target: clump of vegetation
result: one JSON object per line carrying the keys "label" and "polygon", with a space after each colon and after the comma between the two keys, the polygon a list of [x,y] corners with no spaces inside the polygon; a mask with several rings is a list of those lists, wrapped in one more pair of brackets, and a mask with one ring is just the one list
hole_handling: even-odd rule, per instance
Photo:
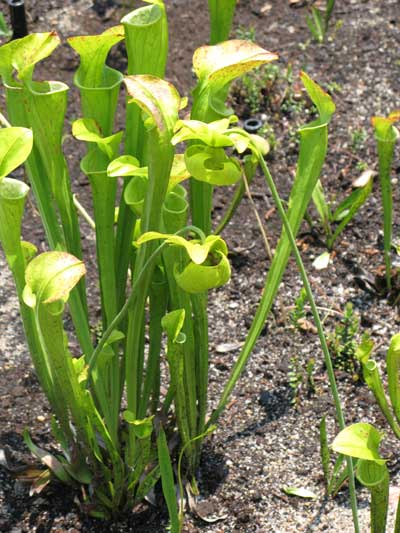
{"label": "clump of vegetation", "polygon": [[334,330],[328,337],[328,344],[330,351],[334,368],[341,370],[353,376],[357,376],[358,372],[358,362],[356,356],[356,352],[358,345],[359,320],[354,311],[353,305],[350,302],[345,305],[343,316],[340,321],[336,326]]}
{"label": "clump of vegetation", "polygon": [[[332,444],[332,449],[339,454],[337,463],[345,456],[354,458],[357,479],[361,484],[369,489],[371,497],[370,502],[371,533],[385,532],[389,506],[390,473],[387,464],[387,459],[383,458],[379,449],[384,433],[368,423],[356,423],[348,426],[339,432]],[[371,339],[366,339],[359,345],[356,355],[362,366],[364,379],[368,387],[373,394],[382,414],[397,439],[400,439],[400,393],[399,374],[400,352],[400,334],[396,334],[392,338],[386,355],[387,395],[377,362],[371,356],[375,345]],[[395,531],[397,532],[400,526],[400,500],[397,505]]]}
{"label": "clump of vegetation", "polygon": [[322,228],[325,235],[325,241],[327,249],[331,251],[336,241],[346,227],[352,220],[367,200],[373,189],[374,178],[375,172],[370,172],[365,175],[365,179],[346,197],[336,206],[327,199],[321,182],[319,181],[313,192],[313,202],[320,218]]}
{"label": "clump of vegetation", "polygon": [[317,7],[313,6],[310,7],[310,15],[306,17],[306,21],[312,35],[315,40],[320,43],[324,42],[328,33],[330,21],[333,11],[335,4],[335,0],[327,0],[324,12]]}
{"label": "clump of vegetation", "polygon": [[[233,85],[231,93],[231,98],[237,102],[244,106],[244,114],[249,116],[269,112],[281,111],[287,115],[301,113],[307,108],[307,102],[298,86],[295,89],[295,83],[291,64],[288,65],[286,69],[274,63],[270,63],[255,69],[241,78]],[[237,37],[254,42],[256,38],[255,28],[240,27],[236,32]]]}
{"label": "clump of vegetation", "polygon": [[[305,392],[309,395],[313,394],[316,390],[314,378],[315,358],[310,358],[305,362],[297,355],[293,355],[289,361],[289,367],[288,371],[289,385],[292,391],[292,395],[291,404],[298,408],[301,397],[301,393]],[[315,333],[315,327],[307,320],[305,307],[308,301],[307,293],[304,286],[295,300],[293,309],[289,314],[289,320],[294,328],[303,334],[311,330]]]}
{"label": "clump of vegetation", "polygon": [[288,374],[289,386],[291,389],[291,403],[295,408],[299,407],[301,400],[301,395],[303,392],[309,396],[317,391],[314,379],[315,359],[311,358],[304,364],[296,354],[290,358],[288,368]]}
{"label": "clump of vegetation", "polygon": [[295,300],[294,304],[294,308],[289,314],[289,318],[291,323],[294,328],[301,331],[303,328],[304,321],[306,317],[305,305],[307,304],[307,296],[306,289],[302,288],[298,296]]}
{"label": "clump of vegetation", "polygon": [[289,384],[292,393],[291,398],[291,403],[294,407],[298,407],[300,393],[300,389],[303,382],[303,374],[301,365],[297,356],[292,356],[289,361],[288,370],[288,376]]}
{"label": "clump of vegetation", "polygon": [[[280,69],[278,65],[272,63],[258,68],[240,78],[234,85],[232,89],[233,93],[243,100],[247,108],[247,112],[250,116],[261,113],[265,108],[265,100],[271,96],[274,86],[280,75]],[[256,42],[256,33],[255,28],[251,26],[248,28],[240,25],[236,32],[236,38],[252,42]]]}
{"label": "clump of vegetation", "polygon": [[368,138],[368,133],[366,129],[362,127],[358,127],[360,128],[356,128],[351,131],[351,144],[350,144],[352,151],[356,153],[359,152],[364,149],[365,143]]}
{"label": "clump of vegetation", "polygon": [[258,131],[258,135],[266,139],[269,145],[270,150],[271,154],[276,149],[278,141],[277,140],[275,132],[273,126],[267,122],[266,121]]}
{"label": "clump of vegetation", "polygon": [[10,38],[12,34],[12,30],[8,26],[3,13],[4,12],[0,11],[0,39],[3,38]]}
{"label": "clump of vegetation", "polygon": [[360,160],[361,161],[357,161],[356,166],[357,171],[362,172],[366,171],[368,168],[368,163],[366,161]]}
{"label": "clump of vegetation", "polygon": [[271,65],[267,67],[262,67],[243,77],[237,85],[235,89],[240,97],[242,98],[247,107],[249,115],[255,115],[261,113],[266,107],[265,101],[271,96],[273,87],[277,81],[280,73],[280,68],[276,65]]}

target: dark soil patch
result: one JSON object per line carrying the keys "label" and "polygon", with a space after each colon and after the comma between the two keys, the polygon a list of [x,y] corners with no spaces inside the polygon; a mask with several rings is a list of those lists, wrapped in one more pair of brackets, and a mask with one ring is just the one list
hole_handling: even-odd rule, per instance
{"label": "dark soil patch", "polygon": [[[216,432],[205,446],[200,474],[200,488],[207,505],[205,514],[227,514],[226,520],[209,525],[188,516],[185,532],[232,532],[351,531],[351,517],[346,489],[334,500],[326,500],[319,459],[318,426],[322,416],[328,415],[330,437],[335,436],[334,411],[317,337],[311,333],[294,333],[287,319],[287,307],[292,306],[301,286],[293,260],[270,319]],[[338,109],[329,129],[329,151],[322,178],[329,199],[342,199],[360,172],[360,161],[375,169],[377,159],[369,120],[373,114],[386,114],[400,106],[399,58],[400,32],[400,7],[397,0],[337,1],[333,26],[340,18],[343,22],[334,39],[321,46],[311,42],[305,22],[305,8],[293,9],[286,0],[240,0],[234,27],[255,28],[257,43],[280,54],[278,81],[271,86],[256,114],[273,129],[278,144],[268,160],[282,197],[288,196],[297,160],[296,126],[308,121],[312,109],[301,97],[295,100],[282,111],[286,88],[285,74],[290,63],[295,81],[302,68],[332,93]],[[323,251],[321,234],[302,227],[301,247],[319,306],[341,312],[350,300],[360,318],[361,331],[369,330],[377,346],[377,358],[382,361],[391,336],[398,331],[398,312],[383,299],[360,289],[354,277],[361,268],[375,276],[382,264],[380,192],[376,182],[373,194],[335,246],[336,256],[327,270],[315,271],[311,261]],[[213,293],[210,305],[210,399],[215,405],[238,352],[217,349],[221,343],[240,342],[244,339],[259,299],[268,262],[249,202],[245,199],[224,234],[232,253],[233,277],[228,286]],[[34,376],[21,333],[17,307],[13,298],[1,255],[0,283],[0,398],[0,447],[8,446],[16,462],[29,459],[20,434],[27,426],[38,445],[51,447],[49,409]],[[17,532],[82,531],[133,531],[153,533],[166,531],[167,514],[146,505],[114,524],[97,522],[80,514],[69,489],[56,484],[39,496],[29,498],[27,488],[0,468],[0,530]],[[31,31],[58,30],[64,38],[72,34],[98,33],[118,22],[125,9],[122,1],[98,0],[93,3],[88,0],[39,2],[29,1],[29,25]],[[193,84],[191,61],[193,51],[208,40],[208,19],[205,0],[191,0],[189,10],[183,0],[168,1],[171,36],[168,77],[182,93],[188,93]],[[385,429],[385,423],[366,387],[339,370],[337,375],[347,423],[368,420]],[[316,392],[309,395],[304,387],[295,410],[288,378],[289,362],[295,355],[303,369],[311,356],[316,359],[314,374]],[[42,78],[62,79],[71,85],[77,59],[65,44],[39,68]],[[280,225],[272,208],[272,200],[261,179],[257,178],[252,189],[259,213],[267,215],[266,225],[273,247],[278,239]],[[68,140],[65,147],[75,190],[84,204],[90,209],[87,181],[79,174],[77,144]],[[38,216],[30,205],[23,237],[43,246]],[[287,497],[280,491],[284,485],[308,487],[320,496],[316,503]],[[397,445],[389,433],[382,450],[398,483]],[[249,107],[238,89],[231,98],[241,119],[250,115]],[[229,200],[229,191],[217,192],[215,219],[220,217]],[[362,491],[360,499],[363,531],[367,531],[368,515],[366,494]],[[116,49],[109,61],[122,70],[126,64],[122,48]],[[76,90],[71,90],[69,118],[80,115]],[[84,241],[86,259],[93,266],[93,242],[88,236]],[[399,191],[395,186],[395,235],[399,235]],[[331,314],[325,322],[327,330],[333,330],[338,318]],[[400,160],[394,162],[393,185],[400,176]]]}

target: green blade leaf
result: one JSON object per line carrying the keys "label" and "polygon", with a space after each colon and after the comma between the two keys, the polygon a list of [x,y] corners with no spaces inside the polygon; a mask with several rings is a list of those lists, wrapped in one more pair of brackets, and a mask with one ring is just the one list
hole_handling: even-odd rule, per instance
{"label": "green blade leaf", "polygon": [[[289,198],[289,206],[287,214],[294,236],[296,236],[318,179],[326,156],[328,123],[319,120],[300,128],[300,151],[295,180]],[[218,405],[212,416],[211,421],[215,421],[227,403],[230,395],[244,368],[254,346],[264,326],[280,284],[291,252],[291,243],[286,233],[283,229],[265,284],[265,289],[258,309],[247,338],[240,355],[235,364]],[[259,160],[265,174],[270,173],[263,159]],[[324,108],[332,107],[328,101],[322,104]],[[313,83],[308,85],[311,91],[316,91]],[[322,91],[324,98],[331,100],[329,96]],[[303,78],[308,81],[308,76]]]}
{"label": "green blade leaf", "polygon": [[141,176],[146,177],[148,176],[148,167],[140,167],[140,162],[134,157],[129,155],[125,155],[119,157],[115,159],[108,165],[107,170],[107,175],[110,177]]}
{"label": "green blade leaf", "polygon": [[222,148],[215,148],[208,146],[197,144],[189,147],[185,153],[185,161],[187,169],[191,176],[197,180],[213,185],[231,185],[237,183],[241,177],[242,171],[239,161],[235,158],[227,156]]}
{"label": "green blade leaf", "polygon": [[320,116],[318,122],[318,123],[322,123],[329,122],[331,117],[335,111],[336,107],[333,101],[329,95],[315,82],[304,72],[301,72],[301,79],[305,87],[310,98],[314,104],[317,108]]}
{"label": "green blade leaf", "polygon": [[364,459],[377,462],[379,464],[383,464],[386,462],[381,457],[379,453],[379,446],[383,436],[375,427],[367,423],[357,423],[349,426],[344,429],[337,435],[332,444],[332,449],[338,453],[361,459]]}
{"label": "green blade leaf", "polygon": [[330,209],[329,204],[326,200],[321,182],[319,180],[313,192],[312,197],[315,206],[321,219],[321,221],[324,227],[325,231],[329,231],[329,225],[332,217]]}
{"label": "green blade leaf", "polygon": [[206,80],[211,84],[220,88],[224,86],[234,79],[261,65],[278,59],[277,55],[267,51],[255,44],[249,41],[237,40],[231,40],[212,46],[204,46],[197,49],[193,57],[193,68],[199,80]]}
{"label": "green blade leaf", "polygon": [[306,15],[306,21],[309,28],[312,34],[316,41],[322,43],[324,40],[324,30],[323,23],[320,10],[312,6],[311,9],[312,17]]}
{"label": "green blade leaf", "polygon": [[0,128],[0,180],[5,177],[24,162],[28,157],[32,149],[33,143],[33,137],[32,132],[30,129],[19,127]]}
{"label": "green blade leaf", "polygon": [[25,274],[26,286],[24,292],[24,299],[27,304],[32,306],[32,299],[44,304],[59,301],[59,300],[66,301],[71,291],[86,272],[83,262],[70,254],[64,252],[52,251],[43,253],[33,259],[27,266]]}
{"label": "green blade leaf", "polygon": [[63,465],[55,456],[44,450],[35,445],[30,437],[29,432],[25,429],[23,433],[23,436],[25,443],[33,455],[38,458],[41,462],[51,470],[58,479],[65,483],[71,482],[71,479]]}
{"label": "green blade leaf", "polygon": [[189,140],[198,140],[209,146],[220,147],[232,146],[233,144],[232,140],[226,135],[230,125],[239,119],[234,115],[231,115],[230,117],[207,123],[196,120],[184,120],[178,121],[175,128],[176,132],[171,143],[175,145],[181,142]]}
{"label": "green blade leaf", "polygon": [[134,102],[152,119],[151,124],[155,125],[161,135],[166,135],[171,138],[177,120],[181,102],[181,98],[173,85],[154,76],[146,75],[125,76],[124,80],[128,93],[133,99],[129,100]]}
{"label": "green blade leaf", "polygon": [[123,132],[116,133],[107,137],[103,137],[100,128],[94,119],[88,118],[82,118],[73,122],[72,127],[72,133],[75,138],[82,141],[95,143],[102,152],[110,159],[115,156],[122,138]]}
{"label": "green blade leaf", "polygon": [[157,446],[160,469],[163,494],[167,504],[171,524],[170,533],[179,533],[180,529],[180,525],[174,479],[170,456],[167,442],[164,430],[161,426],[157,441]]}
{"label": "green blade leaf", "polygon": [[0,72],[5,81],[13,85],[16,83],[13,77],[13,71],[17,70],[19,80],[31,81],[33,71],[36,63],[48,57],[60,43],[58,35],[54,32],[49,32],[45,33],[37,33],[31,34],[21,39],[17,39],[8,43],[0,48]]}
{"label": "green blade leaf", "polygon": [[137,438],[142,439],[148,438],[151,436],[153,429],[153,422],[154,416],[150,416],[150,417],[139,420],[134,417],[133,413],[127,410],[123,412],[123,417],[127,423],[132,426],[134,434]]}
{"label": "green blade leaf", "polygon": [[339,224],[335,230],[331,238],[328,239],[329,243],[329,247],[331,247],[337,238],[365,202],[372,191],[373,185],[373,179],[371,179],[366,186],[355,190],[339,206],[333,215],[333,220],[340,220]]}
{"label": "green blade leaf", "polygon": [[138,239],[135,244],[140,246],[147,242],[162,239],[166,239],[169,244],[183,247],[187,252],[191,260],[196,264],[201,265],[207,258],[208,254],[212,251],[217,251],[222,252],[223,255],[227,255],[228,251],[225,241],[221,237],[214,235],[208,236],[202,244],[197,240],[189,241],[182,237],[177,235],[165,234],[157,232],[147,232]]}
{"label": "green blade leaf", "polygon": [[323,472],[325,480],[327,487],[329,486],[330,472],[330,451],[328,445],[328,441],[326,419],[326,414],[321,420],[319,427],[320,454]]}
{"label": "green blade leaf", "polygon": [[231,274],[230,264],[225,254],[216,251],[211,265],[203,264],[197,264],[191,261],[180,273],[177,269],[174,273],[176,281],[180,288],[189,293],[194,294],[203,293],[211,289],[220,287],[229,281]]}
{"label": "green blade leaf", "polygon": [[208,0],[209,11],[210,15],[210,44],[216,44],[225,41],[229,38],[231,28],[235,11],[237,0]]}
{"label": "green blade leaf", "polygon": [[391,403],[398,422],[400,422],[400,384],[399,380],[400,372],[400,334],[397,334],[392,337],[387,354],[386,361],[388,380],[388,387]]}
{"label": "green blade leaf", "polygon": [[172,342],[176,341],[181,331],[184,324],[185,318],[185,309],[178,309],[173,311],[172,311],[167,314],[163,317],[161,321],[162,327],[167,333],[168,337]]}
{"label": "green blade leaf", "polygon": [[335,0],[327,0],[327,2],[325,14],[325,23],[326,29],[327,29],[329,21],[331,17],[335,4]]}
{"label": "green blade leaf", "polygon": [[100,35],[87,36],[78,36],[70,37],[67,41],[72,48],[80,55],[81,61],[76,74],[76,78],[80,85],[87,87],[98,87],[104,85],[105,70],[104,66],[108,53],[113,46],[124,39],[124,29],[122,24],[108,29]]}
{"label": "green blade leaf", "polygon": [[364,187],[358,188],[351,193],[338,207],[333,214],[332,219],[337,222],[340,221],[347,220],[350,213],[355,214],[356,210],[358,210],[365,201],[371,192],[373,184],[373,180],[371,176],[371,178]]}
{"label": "green blade leaf", "polygon": [[9,37],[12,35],[12,31],[8,26],[5,20],[4,16],[2,12],[0,12],[0,37]]}

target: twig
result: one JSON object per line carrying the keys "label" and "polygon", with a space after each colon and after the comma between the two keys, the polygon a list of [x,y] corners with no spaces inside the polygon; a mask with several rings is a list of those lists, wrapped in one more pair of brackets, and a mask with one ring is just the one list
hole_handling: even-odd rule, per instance
{"label": "twig", "polygon": [[258,212],[255,204],[251,194],[247,179],[244,173],[243,173],[242,177],[244,184],[247,196],[250,202],[255,216],[263,239],[268,259],[272,262],[272,253],[267,234]]}
{"label": "twig", "polygon": [[[345,316],[343,312],[334,309],[321,306],[316,306],[316,307],[319,311],[323,311],[327,313],[326,314],[322,321],[323,323],[329,315],[330,314],[334,314],[338,316],[343,317]],[[390,325],[382,320],[376,319],[375,317],[374,322],[376,323],[387,328],[390,328]],[[287,311],[293,310],[297,307],[293,305],[291,306],[286,306],[285,309]],[[304,309],[311,311],[311,306],[305,304]]]}
{"label": "twig", "polygon": [[11,125],[10,123],[2,113],[0,111],[0,123],[1,127],[11,127]]}
{"label": "twig", "polygon": [[77,209],[79,214],[83,217],[93,230],[94,228],[95,230],[95,223],[93,219],[91,218],[89,214],[78,200],[76,194],[73,195],[73,200],[74,204]]}

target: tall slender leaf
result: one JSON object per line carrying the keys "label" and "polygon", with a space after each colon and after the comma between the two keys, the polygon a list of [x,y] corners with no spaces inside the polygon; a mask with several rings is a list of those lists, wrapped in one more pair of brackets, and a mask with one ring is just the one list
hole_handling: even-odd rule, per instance
{"label": "tall slender leaf", "polygon": [[181,529],[180,525],[174,479],[170,456],[165,433],[162,427],[160,427],[159,434],[157,438],[157,445],[163,491],[164,496],[167,504],[170,520],[170,527],[171,533],[179,533]]}
{"label": "tall slender leaf", "polygon": [[391,260],[390,256],[392,235],[393,202],[392,197],[392,189],[390,175],[395,143],[399,135],[398,131],[393,124],[400,119],[400,112],[395,112],[386,117],[372,117],[372,124],[374,128],[377,145],[379,161],[379,178],[380,180],[384,219],[384,249],[386,272],[386,279],[388,290],[391,286]]}
{"label": "tall slender leaf", "polygon": [[228,39],[231,29],[237,1],[235,0],[208,0],[210,19],[210,44],[216,44],[224,41]]}
{"label": "tall slender leaf", "polygon": [[[300,225],[316,184],[319,178],[323,163],[326,155],[328,123],[335,109],[334,103],[324,91],[303,72],[302,80],[311,98],[319,110],[320,116],[317,120],[305,126],[300,129],[300,150],[295,180],[289,198],[287,216],[294,235],[298,232]],[[266,279],[264,291],[245,343],[239,357],[236,361],[217,407],[212,416],[211,421],[216,420],[228,401],[230,395],[241,374],[264,325],[277,292],[291,252],[291,245],[285,230],[283,230],[270,268]]]}

